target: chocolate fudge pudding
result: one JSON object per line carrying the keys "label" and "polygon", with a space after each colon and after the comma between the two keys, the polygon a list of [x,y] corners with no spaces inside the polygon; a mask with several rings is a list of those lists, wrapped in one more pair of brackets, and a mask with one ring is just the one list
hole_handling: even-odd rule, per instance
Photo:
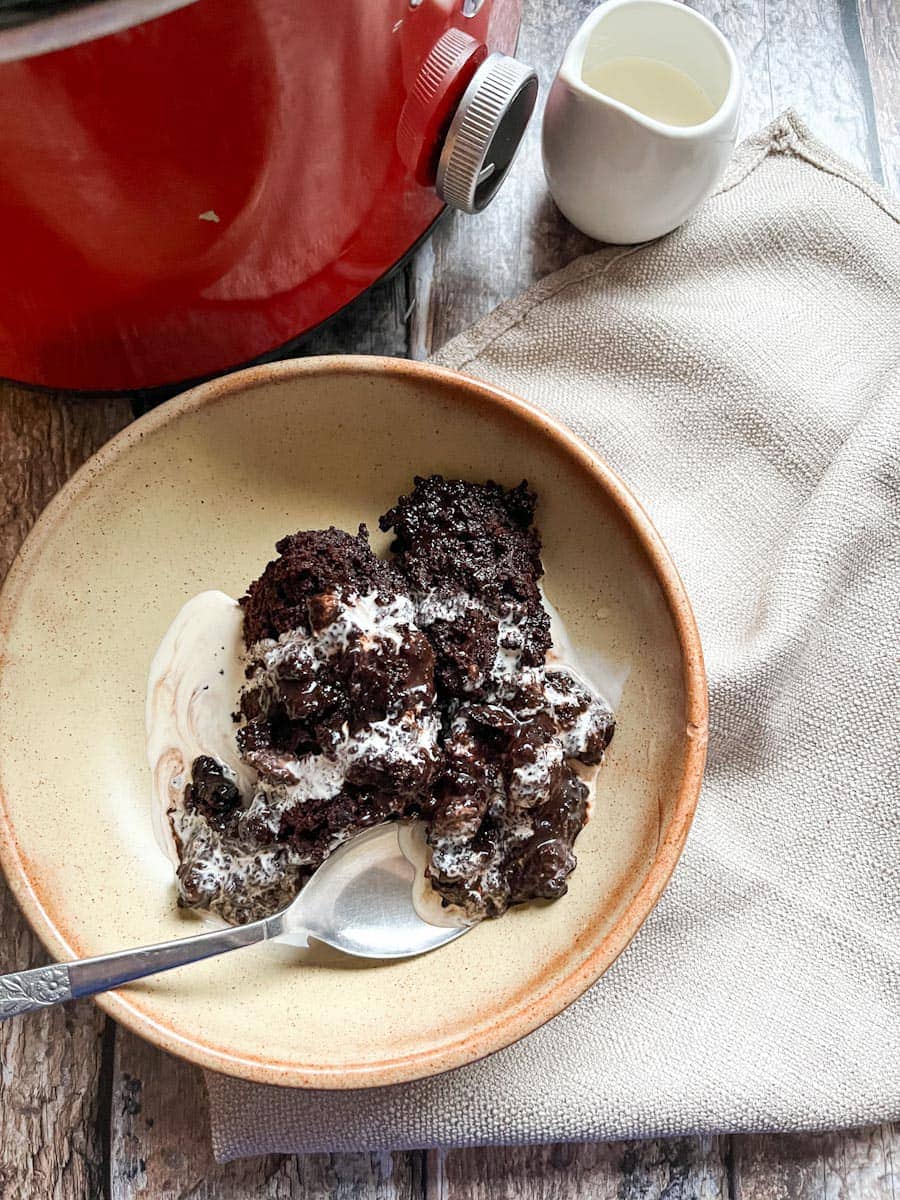
{"label": "chocolate fudge pudding", "polygon": [[277,555],[238,603],[218,592],[203,593],[185,606],[156,654],[148,694],[148,748],[176,852],[179,903],[241,923],[272,912],[289,902],[327,856],[360,829],[389,820],[422,822],[427,849],[426,880],[445,908],[466,920],[500,916],[511,904],[562,897],[576,862],[574,843],[587,818],[591,779],[614,732],[614,714],[592,687],[552,646],[550,616],[541,594],[541,541],[533,522],[537,498],[524,482],[512,489],[433,476],[420,479],[378,523],[393,539],[387,559],[373,554],[364,525],[354,535],[338,529],[298,532],[277,543]]}

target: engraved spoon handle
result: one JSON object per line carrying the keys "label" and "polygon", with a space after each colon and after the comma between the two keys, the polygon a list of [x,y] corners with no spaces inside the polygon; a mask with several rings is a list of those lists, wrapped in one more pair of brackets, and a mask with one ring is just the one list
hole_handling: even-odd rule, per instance
{"label": "engraved spoon handle", "polygon": [[55,963],[49,965],[0,977],[0,1020],[66,1001],[72,998],[72,992],[67,964]]}
{"label": "engraved spoon handle", "polygon": [[164,943],[66,963],[56,963],[0,977],[0,1020],[80,997],[97,994],[141,978],[195,962],[277,936],[283,930],[283,918],[281,913],[246,925],[222,929]]}

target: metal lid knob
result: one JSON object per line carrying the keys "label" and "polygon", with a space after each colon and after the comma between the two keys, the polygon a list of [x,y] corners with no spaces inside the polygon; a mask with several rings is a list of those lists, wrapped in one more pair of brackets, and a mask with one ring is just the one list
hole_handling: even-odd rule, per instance
{"label": "metal lid knob", "polygon": [[439,196],[448,205],[468,213],[479,212],[490,203],[505,178],[518,150],[536,101],[538,84],[535,71],[510,57],[496,53],[488,56],[476,71],[461,99],[447,133],[438,163],[436,187]]}

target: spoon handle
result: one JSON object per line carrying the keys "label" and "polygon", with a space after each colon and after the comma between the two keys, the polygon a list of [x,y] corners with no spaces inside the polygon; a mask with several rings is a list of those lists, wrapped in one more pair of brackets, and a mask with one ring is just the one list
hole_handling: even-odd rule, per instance
{"label": "spoon handle", "polygon": [[222,929],[154,945],[66,963],[55,963],[21,972],[0,976],[0,1020],[77,998],[107,991],[134,980],[198,961],[277,936],[282,929],[281,913],[246,925]]}

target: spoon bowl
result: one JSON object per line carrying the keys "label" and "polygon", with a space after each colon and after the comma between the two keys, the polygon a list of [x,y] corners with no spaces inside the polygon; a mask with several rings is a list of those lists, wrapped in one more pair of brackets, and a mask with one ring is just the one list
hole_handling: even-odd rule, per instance
{"label": "spoon bowl", "polygon": [[280,914],[284,929],[277,940],[303,946],[310,936],[351,956],[379,959],[407,958],[433,950],[465,934],[471,925],[437,925],[428,921],[415,901],[417,870],[409,852],[405,852],[399,824],[382,824],[356,835],[332,854],[315,873],[292,904]]}

